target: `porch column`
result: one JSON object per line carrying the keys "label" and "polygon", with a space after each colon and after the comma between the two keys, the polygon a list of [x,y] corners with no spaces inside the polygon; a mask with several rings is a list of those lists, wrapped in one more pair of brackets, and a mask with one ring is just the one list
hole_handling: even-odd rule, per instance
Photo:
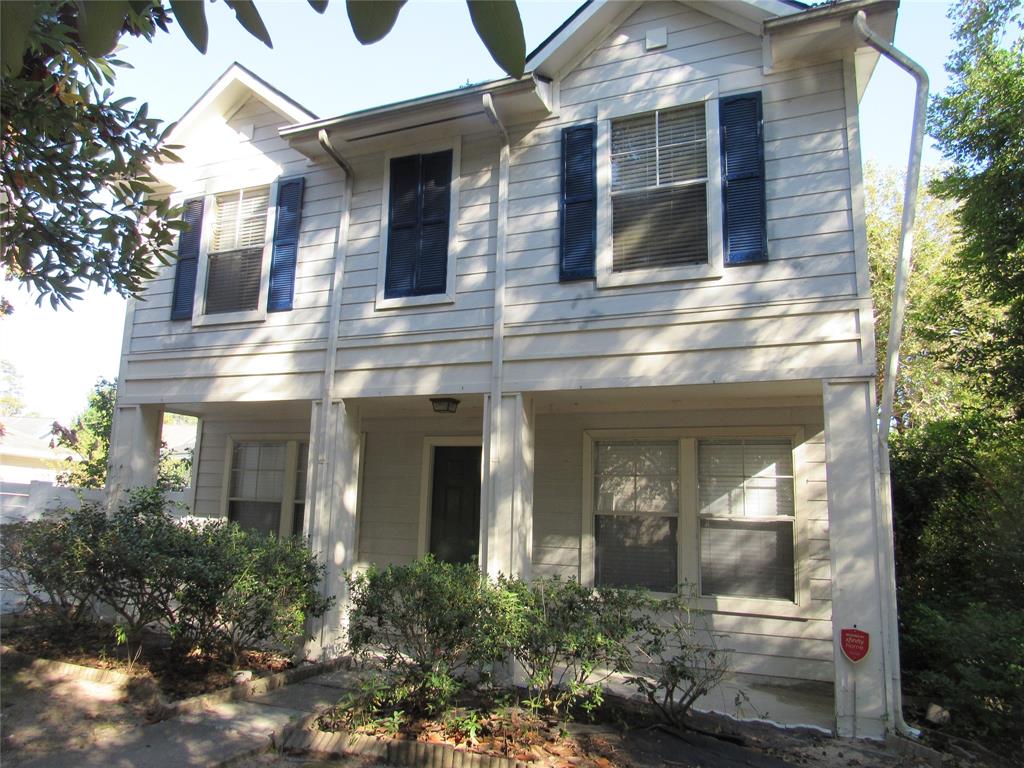
{"label": "porch column", "polygon": [[485,451],[485,505],[481,518],[484,540],[482,567],[492,577],[501,573],[529,579],[531,575],[534,459],[534,421],[532,400],[519,393],[502,395],[500,403],[487,398],[484,441]]}
{"label": "porch column", "polygon": [[154,405],[136,405],[124,406],[116,405],[112,423],[106,489],[108,504],[114,509],[125,499],[129,490],[139,487],[156,485],[163,412],[162,407]]}
{"label": "porch column", "polygon": [[[838,734],[842,736],[880,738],[884,736],[887,720],[882,588],[886,575],[881,573],[880,509],[874,388],[873,379],[824,381],[823,387],[826,451],[826,464],[832,585],[832,612],[835,667],[835,713]],[[843,628],[855,628],[869,633],[869,652],[859,663],[850,662],[841,651],[840,634]]]}
{"label": "porch column", "polygon": [[313,404],[311,422],[310,464],[307,525],[306,534],[310,536],[312,551],[320,556],[327,565],[322,589],[324,595],[335,597],[334,604],[312,629],[313,638],[307,649],[308,655],[324,659],[336,656],[343,651],[345,603],[347,596],[344,574],[354,566],[357,550],[357,515],[361,452],[361,439],[358,413],[352,404],[334,400],[325,409],[320,401]]}

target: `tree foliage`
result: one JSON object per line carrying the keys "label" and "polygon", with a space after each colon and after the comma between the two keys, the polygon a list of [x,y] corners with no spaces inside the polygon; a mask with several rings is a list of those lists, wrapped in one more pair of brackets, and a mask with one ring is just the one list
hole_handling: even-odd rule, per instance
{"label": "tree foliage", "polygon": [[991,381],[1000,393],[1010,398],[1019,410],[1024,410],[1024,38],[1021,34],[1022,24],[1021,0],[972,0],[954,5],[950,16],[958,24],[954,37],[958,46],[945,66],[953,81],[947,91],[934,99],[929,112],[930,130],[952,167],[932,184],[932,190],[940,197],[958,201],[956,216],[963,237],[957,252],[965,273],[974,276],[987,296],[1005,311],[986,328],[991,338],[977,354],[962,354],[959,364],[978,373],[991,368]]}
{"label": "tree foliage", "polygon": [[[80,295],[85,284],[95,284],[125,296],[137,293],[145,280],[155,276],[154,262],[169,263],[174,236],[183,226],[169,202],[150,196],[154,179],[148,170],[152,161],[176,159],[162,143],[166,133],[159,121],[148,117],[145,103],[136,109],[131,98],[115,99],[112,90],[117,68],[126,65],[112,55],[91,56],[76,30],[84,8],[95,9],[105,4],[65,2],[3,3],[5,31],[12,11],[33,10],[19,67],[8,67],[8,40],[4,51],[6,74],[0,86],[2,185],[0,189],[0,259],[7,274],[56,307]],[[158,7],[141,13],[129,12],[120,26],[123,33],[148,38],[168,26]]]}

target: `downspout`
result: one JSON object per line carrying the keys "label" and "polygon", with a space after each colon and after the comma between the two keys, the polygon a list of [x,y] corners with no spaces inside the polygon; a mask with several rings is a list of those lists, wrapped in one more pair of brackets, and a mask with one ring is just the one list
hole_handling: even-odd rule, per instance
{"label": "downspout", "polygon": [[[334,272],[329,296],[330,306],[328,335],[321,391],[321,407],[316,426],[318,447],[316,459],[316,473],[333,472],[333,467],[328,467],[328,439],[331,405],[334,387],[342,303],[341,294],[343,282],[354,174],[350,165],[333,146],[326,130],[320,129],[317,138],[324,151],[342,170],[345,176],[344,199],[336,236]],[[333,526],[334,499],[318,499],[315,508],[317,515],[326,508],[329,516],[327,530]],[[330,487],[334,482],[317,484],[316,476],[311,470],[307,470],[307,489]],[[330,596],[330,586],[325,578],[322,589],[323,597]],[[312,533],[310,516],[306,515],[307,534]],[[321,625],[321,646],[323,643],[325,627]]]}
{"label": "downspout", "polygon": [[899,361],[899,350],[905,316],[908,283],[910,274],[914,226],[926,122],[926,111],[929,89],[928,75],[922,67],[876,34],[867,26],[865,13],[861,9],[853,19],[854,28],[865,42],[912,76],[916,82],[916,97],[902,213],[899,254],[895,276],[878,433],[882,512],[882,537],[886,576],[885,591],[884,651],[890,670],[889,703],[895,729],[899,734],[917,738],[921,732],[912,728],[903,719],[896,588],[895,581],[890,458],[888,436],[893,409],[895,385]]}
{"label": "downspout", "polygon": [[484,560],[489,574],[498,575],[493,570],[495,554],[491,547],[491,538],[497,526],[498,488],[492,479],[500,472],[502,456],[502,411],[504,320],[506,272],[508,193],[510,157],[510,142],[508,133],[497,113],[490,93],[484,93],[482,97],[483,109],[501,137],[499,164],[494,293],[493,306],[493,336],[487,436],[488,444],[487,500],[489,525],[485,543]]}

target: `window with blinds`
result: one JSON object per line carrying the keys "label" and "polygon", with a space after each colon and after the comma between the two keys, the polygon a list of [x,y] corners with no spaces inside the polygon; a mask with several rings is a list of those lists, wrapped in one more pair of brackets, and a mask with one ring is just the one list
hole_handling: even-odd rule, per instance
{"label": "window with blinds", "polygon": [[263,252],[266,236],[269,188],[262,187],[240,190],[216,196],[214,227],[208,257],[206,296],[206,312],[210,314],[254,310],[258,308],[261,283]]}
{"label": "window with blinds", "polygon": [[700,578],[702,594],[786,599],[794,600],[794,499],[792,447],[788,440],[718,439],[700,441],[698,445],[698,479]]}
{"label": "window with blinds", "polygon": [[[233,446],[227,517],[244,528],[266,534],[277,534],[282,531],[282,514],[290,516],[284,529],[298,535],[302,535],[306,484],[305,480],[308,457],[308,444],[291,441],[239,441]],[[289,471],[289,466],[294,466],[294,474]]]}
{"label": "window with blinds", "polygon": [[708,262],[707,198],[708,190],[707,144],[704,103],[611,121],[613,272]]}
{"label": "window with blinds", "polygon": [[674,592],[678,579],[677,539],[679,499],[679,446],[677,441],[656,442],[644,441],[617,441],[595,443],[594,491],[595,509],[595,584],[599,586],[618,586],[641,587],[657,591]]}

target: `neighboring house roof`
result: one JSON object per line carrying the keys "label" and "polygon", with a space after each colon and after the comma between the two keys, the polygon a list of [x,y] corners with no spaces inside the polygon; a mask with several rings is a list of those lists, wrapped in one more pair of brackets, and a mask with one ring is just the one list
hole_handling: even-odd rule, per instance
{"label": "neighboring house roof", "polygon": [[46,417],[5,416],[0,418],[4,433],[0,440],[0,458],[15,457],[23,460],[36,461],[42,463],[59,462],[67,458],[78,459],[78,455],[70,449],[51,447],[51,442],[55,441],[51,431],[55,419]]}

